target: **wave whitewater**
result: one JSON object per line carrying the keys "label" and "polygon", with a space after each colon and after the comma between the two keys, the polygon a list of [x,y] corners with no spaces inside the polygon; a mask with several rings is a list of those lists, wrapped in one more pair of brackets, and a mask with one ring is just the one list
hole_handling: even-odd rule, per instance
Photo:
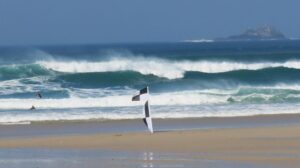
{"label": "wave whitewater", "polygon": [[[283,62],[268,62],[252,63],[220,61],[219,62],[213,61],[182,61],[180,62],[155,59],[151,61],[140,60],[134,61],[127,59],[120,60],[114,59],[96,62],[76,61],[67,62],[59,61],[40,61],[33,64],[17,65],[8,65],[0,66],[0,85],[5,84],[9,80],[20,79],[21,83],[19,87],[25,87],[33,83],[40,84],[41,87],[45,85],[60,85],[84,88],[107,87],[123,87],[127,86],[136,88],[146,85],[151,85],[155,87],[166,88],[187,88],[202,89],[209,88],[213,86],[218,88],[223,87],[235,87],[247,84],[252,85],[281,84],[298,84],[300,81],[300,61],[294,60]],[[40,81],[48,79],[42,83]],[[6,84],[5,88],[10,87]],[[24,86],[20,86],[23,82]],[[35,78],[35,81],[30,80]]]}
{"label": "wave whitewater", "polygon": [[[248,116],[268,114],[286,114],[299,113],[300,103],[296,104],[293,104],[293,106],[286,104],[254,104],[234,105],[236,106],[228,105],[215,105],[180,106],[172,107],[174,106],[152,106],[153,118],[183,118],[206,117],[227,117]],[[30,112],[26,113],[19,111],[11,111],[1,112],[0,123],[4,125],[11,124],[29,124],[32,122],[57,121],[92,120],[109,120],[132,119],[139,119],[143,117],[140,107],[129,107],[127,108],[123,107],[119,108],[99,109],[87,108],[89,109],[78,109],[74,108],[70,110],[38,110],[34,112]]]}
{"label": "wave whitewater", "polygon": [[[0,124],[7,123],[28,123],[36,121],[69,120],[112,119],[142,118],[142,105],[131,101],[132,94],[146,86],[150,87],[153,118],[211,117],[216,116],[243,116],[261,114],[300,113],[300,41],[264,42],[242,42],[210,43],[197,41],[198,43],[182,42],[178,43],[154,44],[83,45],[75,46],[54,46],[34,48],[12,47],[0,49]],[[40,91],[43,95],[42,99],[36,99],[35,93]],[[36,106],[38,110],[28,110],[32,105]]]}
{"label": "wave whitewater", "polygon": [[131,71],[139,73],[143,75],[153,75],[157,77],[169,79],[170,80],[184,78],[187,72],[198,72],[203,73],[214,74],[244,70],[249,70],[253,71],[273,68],[277,68],[300,69],[300,60],[291,60],[283,62],[244,62],[222,61],[190,61],[186,60],[180,61],[174,61],[156,58],[145,58],[140,57],[136,58],[111,58],[110,60],[106,60],[94,62],[84,61],[59,61],[55,60],[45,61],[38,61],[32,64],[10,65],[4,65],[0,66],[0,80],[6,80],[18,78],[25,78],[46,75],[51,75],[67,73],[71,74],[82,73],[109,72],[118,72]]}
{"label": "wave whitewater", "polygon": [[144,58],[140,57],[138,58],[113,58],[109,60],[105,61],[94,62],[80,61],[42,61],[36,62],[40,65],[47,69],[60,72],[73,73],[105,72],[128,71],[133,71],[138,72],[144,75],[149,75],[149,74],[169,79],[174,79],[183,78],[186,72],[191,71],[206,73],[218,73],[241,70],[257,70],[269,68],[276,68],[280,67],[296,69],[300,69],[300,60],[291,60],[284,62],[263,62],[251,63],[243,62],[221,61],[187,61],[189,60],[181,61],[172,61],[163,59],[155,58]]}
{"label": "wave whitewater", "polygon": [[[285,87],[276,86],[278,87],[264,88],[265,87],[259,88],[247,87],[238,89],[224,90],[214,89],[174,92],[155,94],[151,94],[151,104],[155,106],[174,106],[197,105],[229,104],[241,103],[245,104],[250,103],[279,103],[288,101],[291,102],[296,102],[300,100],[300,86],[298,90],[284,89]],[[11,109],[18,110],[24,110],[29,109],[33,104],[39,109],[53,109],[92,108],[127,107],[140,106],[141,102],[132,102],[131,100],[132,94],[126,94],[112,95],[116,93],[111,92],[110,94],[103,97],[90,97],[86,98],[80,97],[80,93],[76,94],[69,98],[54,99],[50,98],[38,99],[17,99],[15,98],[1,99],[0,104],[0,110],[7,110]]]}

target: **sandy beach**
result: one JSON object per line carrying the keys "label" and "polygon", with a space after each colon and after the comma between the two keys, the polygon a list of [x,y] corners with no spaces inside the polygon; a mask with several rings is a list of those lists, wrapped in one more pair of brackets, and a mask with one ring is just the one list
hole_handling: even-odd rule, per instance
{"label": "sandy beach", "polygon": [[[78,150],[92,149],[114,151],[123,151],[132,152],[130,151],[142,152],[146,151],[160,153],[190,153],[193,159],[203,159],[229,161],[260,164],[272,166],[287,167],[297,167],[300,163],[300,137],[298,133],[300,129],[300,124],[293,124],[258,126],[253,123],[254,127],[228,128],[215,128],[207,129],[159,131],[152,134],[145,132],[109,133],[99,133],[72,135],[59,135],[45,136],[23,137],[2,137],[0,140],[0,148],[11,149],[22,149],[27,148],[32,149],[36,148],[57,149],[80,149]],[[294,118],[299,115],[280,115],[278,116],[267,116],[267,118]],[[238,118],[236,120],[242,120]]]}

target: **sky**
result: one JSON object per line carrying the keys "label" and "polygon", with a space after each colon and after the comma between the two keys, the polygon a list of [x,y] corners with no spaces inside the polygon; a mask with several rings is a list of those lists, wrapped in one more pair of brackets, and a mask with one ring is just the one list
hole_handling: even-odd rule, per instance
{"label": "sky", "polygon": [[0,45],[32,45],[77,44],[116,43],[131,42],[172,42],[195,39],[212,39],[218,37],[224,37],[243,32],[245,29],[267,24],[272,25],[284,33],[287,37],[300,38],[300,14],[299,10],[300,0],[0,0]]}

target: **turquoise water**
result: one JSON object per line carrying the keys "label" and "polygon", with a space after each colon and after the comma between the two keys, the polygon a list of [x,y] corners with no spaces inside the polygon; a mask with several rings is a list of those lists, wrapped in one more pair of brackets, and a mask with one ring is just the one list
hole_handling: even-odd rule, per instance
{"label": "turquoise water", "polygon": [[[179,43],[118,44],[96,45],[56,46],[14,47],[0,47],[0,123],[4,124],[11,123],[28,123],[32,121],[61,120],[121,119],[142,117],[141,103],[131,102],[131,98],[141,87],[150,86],[152,111],[155,118],[173,118],[219,116],[236,116],[281,113],[299,113],[300,87],[300,41],[295,40],[287,41],[233,42],[187,43],[183,42]],[[36,92],[42,92],[43,98],[39,100],[35,97]],[[33,111],[28,110],[33,105],[39,110]]]}

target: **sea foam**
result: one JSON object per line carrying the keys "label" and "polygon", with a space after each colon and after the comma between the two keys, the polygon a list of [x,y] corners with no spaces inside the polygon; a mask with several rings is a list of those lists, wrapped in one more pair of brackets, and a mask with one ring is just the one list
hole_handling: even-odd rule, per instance
{"label": "sea foam", "polygon": [[[295,104],[291,106],[287,104],[245,104],[242,106],[225,105],[221,105],[181,106],[152,106],[152,114],[153,118],[180,118],[203,117],[218,117],[249,116],[267,114],[286,114],[299,113],[300,104]],[[107,110],[99,109],[72,109],[71,111],[67,110],[38,110],[34,112],[15,112],[11,111],[7,112],[2,112],[0,119],[0,124],[29,124],[32,122],[57,121],[61,121],[88,120],[109,120],[132,119],[140,119],[144,116],[141,112],[142,106],[138,108],[119,108]]]}
{"label": "sea foam", "polygon": [[[231,104],[250,103],[282,103],[288,101],[296,102],[300,100],[299,90],[284,89],[285,87],[276,86],[272,88],[256,87],[257,88],[249,87],[227,90],[212,89],[202,90],[182,91],[158,93],[151,94],[151,105],[158,106],[173,106],[206,105]],[[125,92],[115,91],[111,91],[103,95],[93,97],[93,95],[85,96],[88,94],[92,94],[95,90],[87,90],[77,91],[70,93],[71,97],[67,98],[47,98],[39,99],[33,98],[21,99],[13,98],[1,99],[0,104],[0,110],[28,110],[33,105],[38,109],[71,109],[92,108],[135,107],[143,104],[140,102],[132,102],[131,99],[135,93],[132,89],[132,94],[128,93],[129,90]],[[98,95],[98,92],[94,94]]]}
{"label": "sea foam", "polygon": [[256,70],[268,68],[283,67],[287,68],[300,69],[300,60],[291,60],[283,62],[258,62],[254,63],[244,62],[222,61],[204,61],[200,60],[196,61],[190,61],[186,60],[178,61],[174,61],[157,58],[131,57],[125,58],[112,58],[108,60],[95,62],[81,61],[58,61],[54,60],[50,61],[38,61],[37,63],[48,69],[61,72],[74,73],[101,72],[131,71],[135,71],[145,75],[151,74],[160,77],[171,79],[176,79],[184,77],[185,72],[189,71],[193,71],[207,73],[219,73],[240,70]]}

